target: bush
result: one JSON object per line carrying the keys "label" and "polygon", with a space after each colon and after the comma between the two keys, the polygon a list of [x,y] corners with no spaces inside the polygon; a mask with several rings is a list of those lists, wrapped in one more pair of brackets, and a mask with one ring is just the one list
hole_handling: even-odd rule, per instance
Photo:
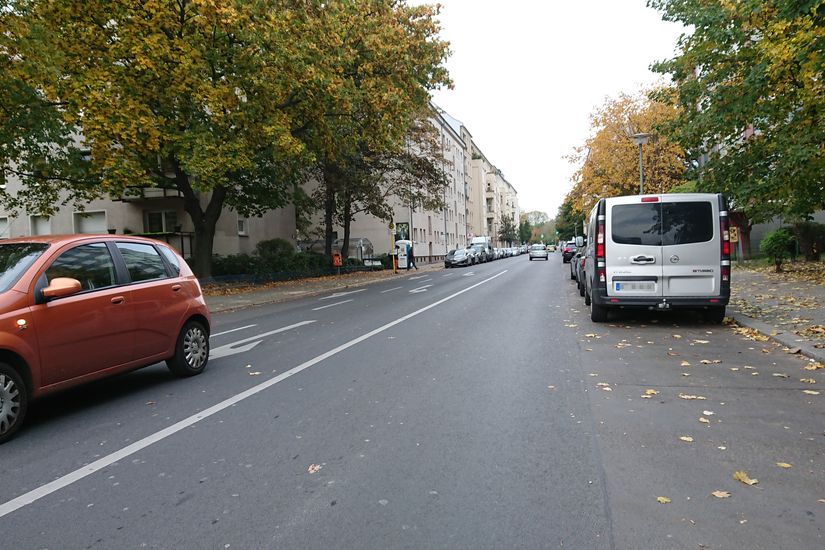
{"label": "bush", "polygon": [[259,262],[259,258],[246,254],[239,254],[224,256],[213,255],[212,268],[212,272],[213,276],[239,275],[249,275],[255,273]]}
{"label": "bush", "polygon": [[287,271],[291,271],[294,263],[293,260],[296,254],[294,246],[290,242],[279,238],[259,242],[256,247],[256,253],[259,259],[258,268],[258,273],[262,275]]}
{"label": "bush", "polygon": [[786,228],[781,228],[767,234],[760,242],[760,252],[771,258],[775,265],[775,270],[777,273],[782,271],[782,262],[790,256],[795,242],[793,234]]}

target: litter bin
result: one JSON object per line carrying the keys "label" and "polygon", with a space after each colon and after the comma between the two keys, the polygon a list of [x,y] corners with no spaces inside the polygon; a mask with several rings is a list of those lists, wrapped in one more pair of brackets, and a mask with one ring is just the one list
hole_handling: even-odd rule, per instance
{"label": "litter bin", "polygon": [[332,254],[332,262],[334,267],[338,268],[342,267],[343,264],[341,252],[335,251]]}

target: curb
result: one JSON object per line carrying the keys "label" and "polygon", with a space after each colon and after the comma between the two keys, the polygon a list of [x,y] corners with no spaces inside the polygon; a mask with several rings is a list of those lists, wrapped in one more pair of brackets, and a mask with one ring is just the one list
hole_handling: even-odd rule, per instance
{"label": "curb", "polygon": [[788,348],[799,348],[800,354],[819,362],[825,363],[825,349],[820,349],[813,346],[809,341],[805,340],[793,333],[782,330],[774,326],[752,318],[738,312],[728,311],[727,316],[733,319],[738,324],[755,330],[767,336],[772,340]]}

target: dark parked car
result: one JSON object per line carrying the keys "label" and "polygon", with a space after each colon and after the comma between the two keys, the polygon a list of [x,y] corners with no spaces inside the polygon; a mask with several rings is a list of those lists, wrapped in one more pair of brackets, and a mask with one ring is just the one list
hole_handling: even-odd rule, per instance
{"label": "dark parked car", "polygon": [[575,241],[568,241],[564,246],[562,250],[562,258],[564,264],[570,262],[571,258],[577,253],[578,249]]}
{"label": "dark parked car", "polygon": [[181,376],[198,375],[206,366],[209,354],[210,317],[198,281],[181,256],[166,244],[149,239],[119,235],[69,235],[31,237],[6,240],[0,244],[0,317],[6,321],[0,329],[0,443],[9,439],[24,421],[29,401],[53,392],[164,361],[172,372]]}
{"label": "dark parked car", "polygon": [[470,251],[467,249],[457,249],[449,252],[445,259],[445,268],[460,266],[468,266],[474,264]]}

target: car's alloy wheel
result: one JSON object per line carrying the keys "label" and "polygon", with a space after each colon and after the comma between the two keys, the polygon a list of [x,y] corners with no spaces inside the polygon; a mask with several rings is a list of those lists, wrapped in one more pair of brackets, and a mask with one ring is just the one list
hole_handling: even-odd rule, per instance
{"label": "car's alloy wheel", "polygon": [[167,361],[168,368],[174,373],[181,376],[190,376],[198,374],[203,371],[207,364],[209,353],[209,336],[205,327],[200,322],[192,320],[186,323],[179,334],[174,357]]}
{"label": "car's alloy wheel", "polygon": [[28,393],[23,380],[16,371],[7,364],[0,363],[0,444],[12,437],[22,423],[27,409]]}

